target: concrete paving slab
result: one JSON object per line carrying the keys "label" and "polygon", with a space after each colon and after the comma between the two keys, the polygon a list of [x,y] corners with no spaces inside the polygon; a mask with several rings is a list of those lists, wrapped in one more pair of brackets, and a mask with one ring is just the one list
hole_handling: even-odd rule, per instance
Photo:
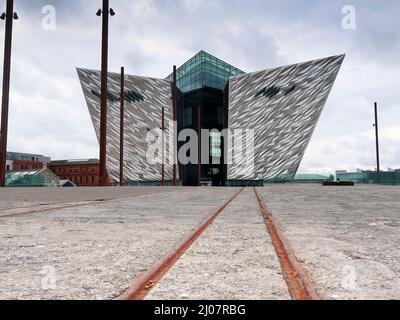
{"label": "concrete paving slab", "polygon": [[184,190],[190,189],[194,190],[194,188],[150,187],[81,187],[77,188],[4,188],[0,189],[0,212],[10,209],[16,209],[44,207],[49,205],[90,201],[118,199],[139,196]]}
{"label": "concrete paving slab", "polygon": [[326,299],[400,299],[400,187],[372,186],[340,187],[324,187],[317,185],[272,185],[267,187],[259,189],[268,207],[288,239],[300,261],[308,272],[322,295]]}
{"label": "concrete paving slab", "polygon": [[220,205],[238,190],[222,189],[197,189],[160,194],[153,197],[142,197],[116,200],[75,208],[61,209],[50,212],[38,213],[8,217],[0,217],[0,238],[2,244],[0,248],[0,299],[112,299],[129,287],[137,276],[148,269],[154,262],[163,256]]}
{"label": "concrete paving slab", "polygon": [[149,295],[147,299],[194,299],[209,300],[220,299],[224,300],[229,299],[237,300],[242,299],[260,300],[265,299],[275,300],[280,299],[290,299],[287,286],[282,276],[279,263],[264,222],[259,210],[254,193],[252,189],[245,189],[222,213],[215,221],[181,258]]}
{"label": "concrete paving slab", "polygon": [[[15,189],[0,189],[0,295],[0,299],[111,299],[123,292],[143,272],[179,242],[217,207],[235,193],[238,189],[158,188],[142,188]],[[396,187],[372,186],[340,187],[324,187],[316,185],[273,185],[260,189],[267,205],[284,232],[302,264],[308,272],[324,298],[329,299],[400,299],[400,250],[400,189]],[[256,202],[246,191],[210,228],[166,277],[166,287],[157,287],[152,298],[194,298],[271,299],[288,298],[281,292],[283,280],[263,221],[256,208]],[[32,209],[89,202],[102,199],[111,201],[90,203],[85,206],[36,213],[22,214]],[[253,290],[245,292],[242,288],[249,288],[246,282],[255,283]],[[260,257],[262,266],[257,263],[253,264],[254,256]],[[14,212],[14,216],[1,216],[8,212]],[[246,210],[246,219],[240,214]],[[191,272],[192,268],[197,272],[195,277]],[[258,238],[262,234],[264,243]],[[185,282],[179,278],[184,274]]]}

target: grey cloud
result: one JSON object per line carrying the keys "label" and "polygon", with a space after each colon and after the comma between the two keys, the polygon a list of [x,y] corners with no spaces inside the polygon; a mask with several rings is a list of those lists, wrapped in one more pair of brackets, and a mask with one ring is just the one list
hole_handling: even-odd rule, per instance
{"label": "grey cloud", "polygon": [[[322,167],[333,169],[342,165],[374,167],[373,135],[369,141],[358,133],[370,130],[373,121],[372,104],[375,100],[380,101],[381,129],[398,126],[400,116],[399,89],[400,23],[397,16],[400,6],[399,1],[354,0],[350,2],[357,8],[357,30],[348,32],[341,28],[341,9],[348,1],[294,0],[270,1],[260,0],[204,1],[191,11],[182,1],[144,0],[110,0],[111,5],[118,14],[110,20],[110,70],[117,71],[124,64],[128,73],[164,78],[170,71],[173,64],[181,64],[202,48],[247,72],[342,53],[348,54],[302,165],[304,171]],[[81,67],[96,69],[100,68],[100,42],[101,20],[94,14],[101,5],[101,0],[46,0],[20,1],[14,3],[21,18],[15,25],[14,40],[9,150],[44,153],[56,158],[73,157],[97,157],[97,143],[75,69]],[[400,166],[399,141],[382,135],[382,156],[386,166]],[[57,10],[57,31],[44,31],[41,27],[43,5],[54,5]],[[318,146],[329,143],[333,137],[337,138],[325,151]],[[4,42],[4,27],[0,22],[0,43]],[[333,157],[327,156],[332,149],[338,153]],[[341,143],[348,137],[352,138],[351,143]],[[1,49],[0,60],[4,57]]]}

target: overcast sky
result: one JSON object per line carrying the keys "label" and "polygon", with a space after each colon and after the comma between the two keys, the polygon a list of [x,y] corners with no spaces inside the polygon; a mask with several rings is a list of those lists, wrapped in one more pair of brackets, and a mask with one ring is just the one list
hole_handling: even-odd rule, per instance
{"label": "overcast sky", "polygon": [[[375,165],[373,102],[378,100],[380,107],[382,167],[400,168],[400,21],[398,17],[400,10],[400,0],[346,0],[245,0],[109,0],[117,15],[110,18],[110,71],[118,72],[121,66],[125,66],[126,73],[163,78],[169,74],[173,64],[180,65],[200,50],[204,50],[248,72],[345,53],[347,56],[302,164],[300,172],[331,172],[336,169],[373,169]],[[98,145],[76,72],[76,67],[100,69],[101,19],[95,15],[101,4],[101,0],[15,0],[15,9],[20,17],[14,28],[9,133],[9,150],[48,155],[54,159],[98,157]],[[56,30],[43,29],[42,19],[46,16],[41,10],[47,4],[56,8]],[[350,4],[356,8],[356,29],[344,29],[342,7]],[[4,23],[0,21],[0,43],[4,44]],[[4,51],[1,46],[0,60],[2,65]],[[1,0],[4,9],[6,0]]]}

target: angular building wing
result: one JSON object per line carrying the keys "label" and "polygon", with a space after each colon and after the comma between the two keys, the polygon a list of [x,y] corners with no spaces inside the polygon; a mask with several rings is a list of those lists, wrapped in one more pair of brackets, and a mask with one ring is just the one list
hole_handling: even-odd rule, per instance
{"label": "angular building wing", "polygon": [[[232,159],[228,166],[228,180],[259,180],[280,182],[292,180],[297,171],[339,70],[345,55],[341,55],[328,58],[232,77],[229,82],[228,124],[229,130],[253,130],[254,140],[254,150],[245,156],[239,156],[241,144],[233,141]],[[243,170],[244,166],[252,170]],[[253,160],[252,166],[248,164]]]}
{"label": "angular building wing", "polygon": [[[167,80],[125,75],[125,103],[124,148],[125,170],[126,181],[145,182],[162,181],[162,164],[149,162],[147,158],[149,131],[156,129],[161,129],[163,109],[165,113],[165,123],[172,123],[171,83]],[[114,73],[109,73],[108,88],[107,164],[107,171],[113,183],[119,183],[120,135],[120,74]],[[77,69],[78,74],[98,140],[100,139],[100,101],[101,75],[99,71],[83,69]],[[165,180],[172,180],[172,164],[165,163]]]}

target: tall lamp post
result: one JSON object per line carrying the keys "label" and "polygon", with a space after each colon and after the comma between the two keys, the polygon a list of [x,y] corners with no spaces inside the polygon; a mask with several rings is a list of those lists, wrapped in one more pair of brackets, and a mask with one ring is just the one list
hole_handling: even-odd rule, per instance
{"label": "tall lamp post", "polygon": [[107,93],[108,71],[108,37],[109,15],[113,16],[116,14],[112,8],[109,8],[109,0],[103,0],[103,7],[97,11],[96,16],[102,16],[102,51],[101,74],[101,98],[100,131],[100,157],[99,180],[99,186],[105,186],[107,177],[106,163],[107,151]]}
{"label": "tall lamp post", "polygon": [[2,13],[0,19],[5,20],[6,24],[5,29],[4,61],[3,70],[3,81],[2,102],[1,121],[0,136],[1,134],[0,143],[0,187],[5,187],[6,173],[7,147],[8,121],[9,97],[10,83],[11,56],[12,42],[12,35],[13,19],[18,20],[18,15],[13,11],[14,7],[14,0],[7,0],[6,13]]}

